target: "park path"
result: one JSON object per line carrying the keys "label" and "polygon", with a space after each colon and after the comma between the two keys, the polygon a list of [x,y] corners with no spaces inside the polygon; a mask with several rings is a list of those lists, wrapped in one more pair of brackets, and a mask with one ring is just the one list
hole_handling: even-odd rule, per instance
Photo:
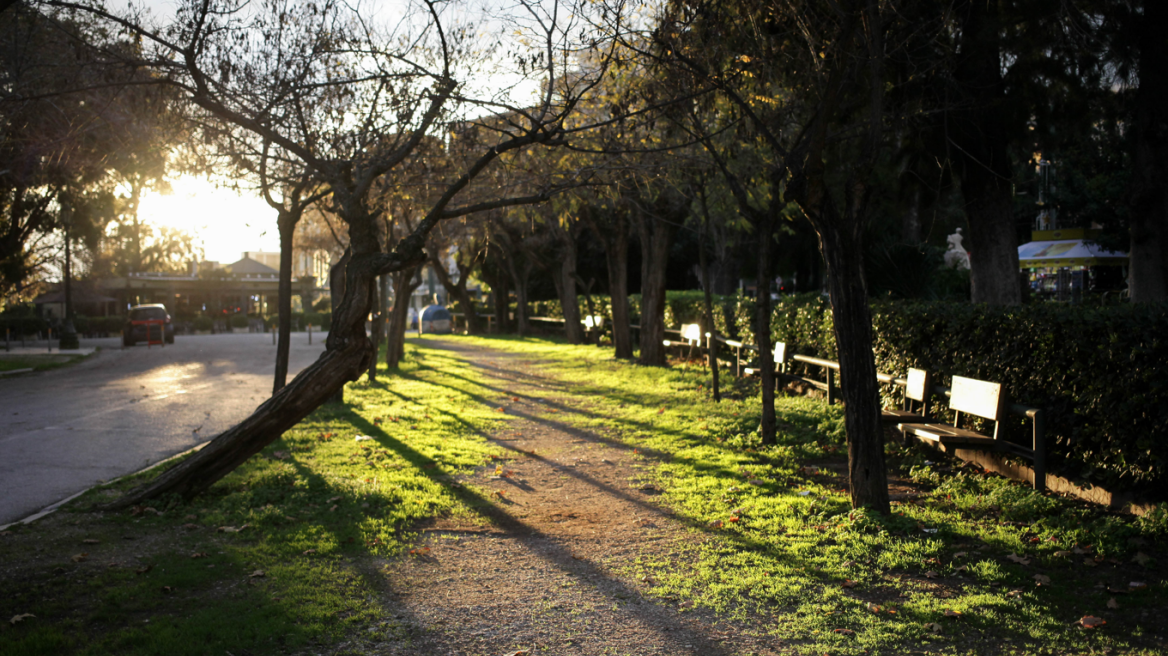
{"label": "park path", "polygon": [[778,642],[704,611],[690,609],[684,600],[664,600],[644,594],[649,584],[624,571],[640,556],[648,560],[674,559],[683,543],[704,539],[659,504],[644,474],[651,461],[633,455],[632,448],[605,436],[573,427],[563,419],[588,410],[588,399],[573,394],[537,363],[519,356],[446,341],[431,345],[459,351],[485,379],[483,400],[518,418],[488,439],[511,452],[515,458],[500,464],[512,477],[492,479],[493,466],[463,478],[492,491],[492,520],[488,527],[460,525],[456,520],[439,520],[425,527],[414,555],[380,563],[392,611],[414,628],[410,641],[396,643],[387,653],[462,656],[528,654],[765,655],[780,653]]}

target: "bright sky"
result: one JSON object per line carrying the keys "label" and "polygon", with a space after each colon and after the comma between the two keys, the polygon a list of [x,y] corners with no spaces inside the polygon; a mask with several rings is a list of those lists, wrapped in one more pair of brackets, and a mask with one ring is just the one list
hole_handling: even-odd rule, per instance
{"label": "bright sky", "polygon": [[140,201],[139,216],[141,220],[158,225],[167,225],[186,231],[195,237],[195,244],[203,248],[207,260],[228,264],[237,261],[245,250],[279,252],[279,239],[276,227],[276,212],[257,196],[241,196],[230,190],[217,187],[207,179],[184,176],[172,181],[173,194],[165,195],[155,192],[144,193]]}

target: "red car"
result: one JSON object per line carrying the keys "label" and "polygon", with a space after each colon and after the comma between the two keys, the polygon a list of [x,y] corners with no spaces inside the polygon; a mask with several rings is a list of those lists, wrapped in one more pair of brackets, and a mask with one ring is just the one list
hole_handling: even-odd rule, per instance
{"label": "red car", "polygon": [[166,343],[174,344],[174,327],[170,316],[163,305],[159,304],[138,305],[130,309],[128,317],[123,329],[123,344],[127,347],[133,346],[139,341],[147,341],[148,337],[158,341],[161,336],[158,322],[162,321],[162,333]]}

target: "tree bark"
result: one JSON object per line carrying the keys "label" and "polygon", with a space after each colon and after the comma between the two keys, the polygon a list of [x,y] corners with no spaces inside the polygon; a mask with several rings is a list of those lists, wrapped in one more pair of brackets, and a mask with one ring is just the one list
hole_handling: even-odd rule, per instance
{"label": "tree bark", "polygon": [[378,354],[384,330],[385,316],[387,308],[383,301],[386,295],[382,292],[385,276],[380,276],[374,281],[371,291],[373,298],[371,305],[373,314],[370,323],[370,336],[371,344],[374,355],[370,360],[367,372],[367,376],[370,381],[375,381],[377,377]]}
{"label": "tree bark", "polygon": [[610,241],[606,239],[606,263],[609,280],[614,357],[622,359],[633,359],[633,354],[628,287],[628,231],[623,213],[620,213],[617,224],[612,232]]}
{"label": "tree bark", "polygon": [[421,283],[417,278],[418,266],[402,271],[396,272],[390,275],[393,286],[393,308],[391,312],[389,328],[387,334],[386,364],[389,369],[396,369],[404,356],[404,338],[409,326],[409,303],[413,293]]}
{"label": "tree bark", "polygon": [[459,279],[457,283],[452,280],[449,274],[442,265],[441,260],[436,252],[431,252],[429,257],[431,265],[436,275],[448,294],[456,300],[459,309],[465,317],[468,334],[478,334],[480,331],[478,326],[479,322],[476,309],[467,288],[469,278],[470,268],[456,261],[456,265],[459,270]]}
{"label": "tree bark", "polygon": [[771,332],[771,291],[770,260],[773,226],[773,216],[769,211],[761,214],[755,224],[757,235],[758,260],[756,314],[756,341],[759,349],[761,398],[762,407],[760,425],[761,444],[770,445],[776,444],[775,389],[775,366]]}
{"label": "tree bark", "polygon": [[712,298],[713,281],[711,276],[706,247],[707,236],[712,229],[711,220],[707,204],[706,195],[704,191],[699,191],[699,197],[703,213],[703,219],[699,240],[699,262],[703,287],[703,296],[705,319],[705,332],[709,333],[707,353],[708,366],[711,372],[711,385],[712,397],[715,402],[720,402],[718,351],[719,343],[713,311]]}
{"label": "tree bark", "polygon": [[[642,255],[641,282],[640,353],[639,362],[644,365],[663,366],[666,362],[664,339],[664,315],[666,300],[666,273],[669,252],[675,227],[671,221],[675,216],[662,216],[658,212],[648,213],[640,210],[637,214],[637,224],[640,237]],[[659,197],[657,205],[665,206],[675,199]]]}
{"label": "tree bark", "polygon": [[557,271],[553,271],[553,276],[557,276],[560,282],[556,287],[559,294],[565,322],[565,336],[568,342],[575,345],[582,344],[584,340],[577,289],[577,248],[572,229],[561,230],[561,262]]}
{"label": "tree bark", "polygon": [[281,211],[277,219],[280,243],[280,263],[278,289],[278,332],[273,395],[286,385],[290,347],[292,282],[293,244],[297,216]]}
{"label": "tree bark", "polygon": [[1002,79],[999,42],[1001,37],[996,3],[968,0],[963,5],[962,44],[955,76],[968,107],[952,114],[950,135],[954,143],[969,227],[972,302],[999,305],[1016,305],[1021,303],[1017,237],[1013,220],[1011,171],[1003,115],[1004,91]]}
{"label": "tree bark", "polygon": [[1163,1],[1144,0],[1139,29],[1139,87],[1135,95],[1132,133],[1134,146],[1131,189],[1129,196],[1130,214],[1129,290],[1132,303],[1153,303],[1168,300],[1168,189],[1165,184],[1168,174],[1168,55],[1164,35],[1168,27],[1168,8]]}

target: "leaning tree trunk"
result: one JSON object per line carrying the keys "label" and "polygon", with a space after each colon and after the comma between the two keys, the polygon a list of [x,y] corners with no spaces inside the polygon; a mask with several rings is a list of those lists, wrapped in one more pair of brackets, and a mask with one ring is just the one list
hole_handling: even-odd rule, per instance
{"label": "leaning tree trunk", "polygon": [[290,348],[293,242],[296,223],[295,218],[292,214],[280,212],[277,221],[280,243],[280,263],[278,289],[278,335],[273,395],[286,385]]}
{"label": "leaning tree trunk", "polygon": [[662,366],[666,363],[664,341],[664,314],[666,298],[666,271],[674,226],[667,222],[650,216],[641,216],[639,222],[639,231],[641,236],[642,264],[642,295],[640,325],[640,364]]}
{"label": "leaning tree trunk", "polygon": [[356,380],[367,367],[373,352],[365,333],[365,318],[368,314],[373,281],[377,280],[368,253],[351,257],[347,254],[342,260],[343,270],[337,273],[344,281],[339,303],[334,296],[333,321],[326,343],[326,351],[290,383],[277,392],[240,423],[217,436],[202,449],[161,474],[153,481],[104,506],[103,509],[114,510],[138,504],[145,500],[172,493],[188,500],[206,489],[278,438],[321,405],[333,398],[349,381]]}
{"label": "leaning tree trunk", "polygon": [[1163,35],[1168,26],[1168,5],[1161,1],[1145,0],[1139,36],[1139,87],[1135,95],[1132,128],[1134,146],[1131,189],[1129,194],[1130,216],[1129,290],[1132,302],[1162,302],[1168,299],[1168,191],[1164,183],[1168,166],[1168,50]]}

